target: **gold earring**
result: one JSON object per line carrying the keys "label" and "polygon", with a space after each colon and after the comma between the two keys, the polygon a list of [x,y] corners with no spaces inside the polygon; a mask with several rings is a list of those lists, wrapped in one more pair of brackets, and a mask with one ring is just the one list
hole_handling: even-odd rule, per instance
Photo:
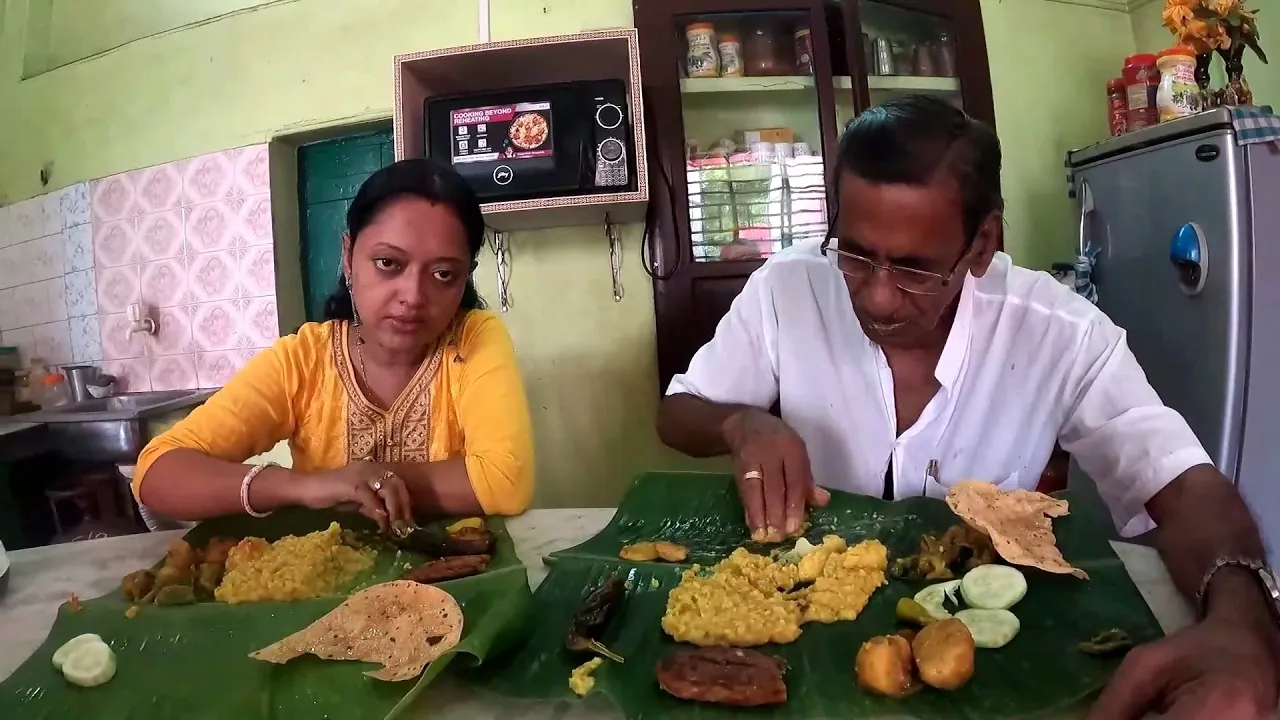
{"label": "gold earring", "polygon": [[355,303],[354,296],[351,285],[351,281],[349,276],[345,276],[344,279],[352,307],[353,320],[353,324],[358,327],[361,325],[360,317]]}

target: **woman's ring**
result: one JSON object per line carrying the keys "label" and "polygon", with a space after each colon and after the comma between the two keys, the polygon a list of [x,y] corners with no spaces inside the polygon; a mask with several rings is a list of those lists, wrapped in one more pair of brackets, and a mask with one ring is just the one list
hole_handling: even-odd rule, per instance
{"label": "woman's ring", "polygon": [[757,470],[752,470],[743,474],[742,479],[745,480],[762,480],[763,476],[761,472]]}
{"label": "woman's ring", "polygon": [[375,493],[379,493],[382,489],[383,485],[381,480],[376,480],[370,483],[370,487]]}

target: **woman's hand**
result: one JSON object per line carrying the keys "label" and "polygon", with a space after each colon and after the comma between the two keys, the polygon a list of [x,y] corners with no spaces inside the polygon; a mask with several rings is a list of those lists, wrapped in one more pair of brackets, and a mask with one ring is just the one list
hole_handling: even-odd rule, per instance
{"label": "woman's hand", "polygon": [[762,410],[749,409],[731,416],[724,424],[724,433],[731,450],[738,491],[746,512],[746,521],[756,542],[780,542],[801,528],[807,505],[825,506],[830,498],[829,493],[815,484],[812,477],[806,448],[800,436],[780,419]]}
{"label": "woman's hand", "polygon": [[356,504],[360,513],[374,520],[384,532],[391,528],[413,527],[414,523],[410,496],[404,481],[382,464],[366,461],[356,461],[335,470],[304,474],[295,480],[298,502],[306,507],[321,509],[346,504]]}

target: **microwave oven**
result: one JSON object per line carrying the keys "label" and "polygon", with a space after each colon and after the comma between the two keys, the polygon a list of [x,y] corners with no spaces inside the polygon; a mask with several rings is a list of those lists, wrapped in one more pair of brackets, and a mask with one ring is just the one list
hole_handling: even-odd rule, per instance
{"label": "microwave oven", "polygon": [[546,85],[428,98],[424,103],[425,154],[450,165],[467,180],[483,203],[564,196],[633,191],[637,188],[628,90],[623,80],[599,80]]}

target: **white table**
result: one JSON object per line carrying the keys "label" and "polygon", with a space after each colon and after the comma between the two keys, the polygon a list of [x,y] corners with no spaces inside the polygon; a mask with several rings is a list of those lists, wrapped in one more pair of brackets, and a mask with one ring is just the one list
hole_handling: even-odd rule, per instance
{"label": "white table", "polygon": [[[12,575],[6,595],[0,599],[0,655],[0,680],[6,678],[45,640],[56,616],[57,608],[74,593],[87,600],[115,590],[122,576],[158,560],[170,540],[181,535],[180,530],[28,549],[9,553]],[[602,720],[622,717],[607,700],[595,695],[579,702],[516,701],[463,687],[446,677],[429,686],[430,701],[417,703],[410,717],[464,719],[499,718],[503,720]],[[541,559],[549,553],[578,544],[600,531],[612,517],[614,509],[533,510],[507,523],[520,557],[528,569],[531,586],[536,587],[547,574]],[[1166,633],[1187,625],[1192,619],[1191,610],[1175,589],[1161,561],[1153,548],[1114,542],[1117,553]]]}

